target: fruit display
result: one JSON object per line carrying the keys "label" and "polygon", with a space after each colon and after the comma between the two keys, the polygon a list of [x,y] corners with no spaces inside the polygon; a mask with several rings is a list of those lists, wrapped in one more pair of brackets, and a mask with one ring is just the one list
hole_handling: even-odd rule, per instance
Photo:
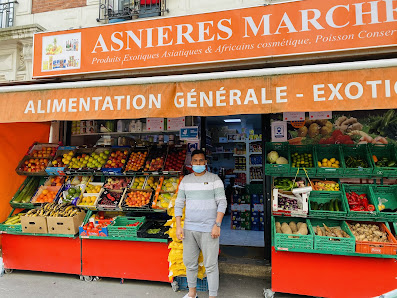
{"label": "fruit display", "polygon": [[90,194],[95,193],[99,193],[103,185],[103,183],[98,183],[92,182],[87,184],[85,189],[85,193]]}
{"label": "fruit display", "polygon": [[[95,223],[90,221],[90,222],[87,223],[82,227],[85,232],[86,230],[87,235],[98,236],[107,236],[105,235],[100,235],[100,230],[101,232],[102,228],[105,228],[112,223],[111,221],[107,222],[108,221],[104,221],[99,223]],[[85,235],[83,234],[82,234],[80,235]]]}
{"label": "fruit display", "polygon": [[160,182],[160,177],[149,176],[146,182],[145,189],[151,189],[156,190]]}
{"label": "fruit display", "polygon": [[152,148],[148,157],[145,164],[144,171],[159,171],[163,169],[164,164],[166,156],[166,148],[164,147],[155,147],[153,148]]}
{"label": "fruit display", "polygon": [[175,192],[177,189],[179,182],[180,178],[176,177],[172,177],[168,178],[165,178],[163,182],[161,191],[166,192]]}
{"label": "fruit display", "polygon": [[340,184],[334,181],[317,181],[313,180],[313,190],[318,191],[340,191]]}
{"label": "fruit display", "polygon": [[19,193],[12,201],[14,203],[26,203],[30,202],[30,201],[37,190],[38,186],[39,188],[39,183],[40,179],[34,177],[30,177],[30,179],[25,186]]}
{"label": "fruit display", "polygon": [[181,171],[183,166],[184,166],[186,158],[186,149],[179,150],[181,149],[179,148],[171,148],[169,152],[166,161],[164,170],[167,171]]}
{"label": "fruit display", "polygon": [[127,177],[109,177],[103,187],[106,189],[113,190],[121,190],[127,187],[131,181],[131,178]]}
{"label": "fruit display", "polygon": [[113,208],[118,207],[119,204],[121,200],[123,193],[122,191],[113,191],[105,189],[102,193],[98,200],[98,207],[104,207]]}
{"label": "fruit display", "polygon": [[69,162],[68,168],[73,169],[77,169],[86,167],[88,163],[88,161],[90,157],[88,153],[78,153],[73,157],[71,157],[70,156],[65,159],[68,159],[69,161]]}
{"label": "fruit display", "polygon": [[392,160],[386,157],[380,158],[379,159],[375,156],[377,155],[373,155],[372,157],[374,162],[377,167],[396,167],[397,165],[396,161],[394,159]]}
{"label": "fruit display", "polygon": [[301,235],[308,235],[308,229],[307,224],[303,222],[299,222],[295,223],[296,222],[292,221],[288,223],[284,222],[282,223],[278,222],[275,222],[276,233],[288,234]]}
{"label": "fruit display", "polygon": [[31,153],[29,155],[35,158],[50,158],[54,156],[57,150],[57,147],[51,147],[43,146],[43,147],[39,149],[35,149],[35,147],[33,147],[33,149]]}
{"label": "fruit display", "polygon": [[65,153],[60,156],[55,157],[55,158],[51,163],[51,167],[65,167],[69,164],[72,159],[74,155],[74,150],[73,152],[72,150]]}
{"label": "fruit display", "polygon": [[375,206],[371,204],[370,203],[366,193],[362,193],[364,194],[357,194],[357,193],[353,191],[351,192],[346,192],[346,196],[348,201],[349,207],[351,211],[375,211]]}
{"label": "fruit display", "polygon": [[356,156],[346,156],[345,159],[346,167],[349,168],[368,168],[369,166],[365,158],[363,158]]}
{"label": "fruit display", "polygon": [[276,151],[270,151],[267,155],[267,161],[271,164],[288,164],[288,161],[286,157],[280,156],[278,152]]}
{"label": "fruit display", "polygon": [[124,205],[130,207],[140,207],[145,206],[149,204],[152,193],[151,191],[131,191],[127,193],[123,206]]}
{"label": "fruit display", "polygon": [[148,152],[146,151],[138,151],[136,152],[132,152],[130,156],[126,166],[125,171],[139,171],[144,166]]}
{"label": "fruit display", "polygon": [[146,177],[142,176],[138,176],[140,177],[135,177],[131,185],[131,189],[137,189],[141,190],[144,189],[144,188]]}
{"label": "fruit display", "polygon": [[116,150],[112,152],[111,152],[109,157],[104,166],[104,168],[122,168],[125,166],[129,151],[127,150]]}
{"label": "fruit display", "polygon": [[[340,237],[338,238],[350,238],[350,235],[347,233],[339,226],[328,227],[324,222],[322,227],[318,225],[315,227],[313,226],[314,231],[317,236]],[[337,241],[339,240],[330,238],[329,240],[333,241]]]}
{"label": "fruit display", "polygon": [[29,158],[24,159],[24,161],[18,170],[29,173],[36,173],[43,172],[46,170],[45,169],[49,163],[49,159],[47,158],[31,158],[27,157]]}
{"label": "fruit display", "polygon": [[48,186],[62,186],[64,184],[66,177],[62,176],[57,176],[55,177],[50,177],[47,181],[45,185]]}
{"label": "fruit display", "polygon": [[325,203],[319,203],[314,201],[310,201],[310,206],[312,210],[329,211],[342,211],[342,203],[340,200],[336,199],[331,199],[331,200]]}
{"label": "fruit display", "polygon": [[163,209],[167,209],[167,208],[169,205],[171,198],[175,195],[172,193],[161,193],[158,198],[156,204],[157,207]]}
{"label": "fruit display", "polygon": [[358,241],[380,242],[393,242],[390,238],[390,241],[386,232],[381,230],[379,226],[377,224],[363,223],[356,223],[352,222],[354,223],[347,223],[352,233],[355,237],[357,242]]}
{"label": "fruit display", "polygon": [[25,215],[29,217],[41,216],[44,217],[72,217],[76,215],[80,212],[82,212],[81,209],[73,205],[67,204],[66,204],[49,203],[42,206],[41,208],[37,209],[32,209],[28,211]]}
{"label": "fruit display", "polygon": [[37,192],[35,196],[32,200],[32,203],[50,203],[54,201],[56,199],[58,191],[59,191],[60,187],[46,186],[41,186]]}
{"label": "fruit display", "polygon": [[96,196],[83,196],[83,197],[77,205],[80,206],[94,206],[98,197]]}
{"label": "fruit display", "polygon": [[[95,168],[99,168],[97,169],[104,167],[109,157],[110,153],[110,151],[108,150],[97,150],[91,154],[88,159],[86,157],[83,163],[88,162],[84,165],[88,168],[92,168],[91,169]],[[114,159],[112,159],[112,164],[116,165],[116,162],[115,164]]]}
{"label": "fruit display", "polygon": [[3,224],[6,225],[19,225],[21,224],[21,220],[20,217],[25,215],[25,213],[21,213],[23,212],[19,213],[15,215],[8,218],[7,219]]}
{"label": "fruit display", "polygon": [[84,186],[82,185],[78,185],[74,186],[69,184],[65,188],[67,189],[63,191],[62,203],[71,203],[75,204],[77,201],[81,196],[84,190]]}
{"label": "fruit display", "polygon": [[86,184],[93,179],[93,177],[87,176],[74,176],[74,177],[71,182],[72,185]]}
{"label": "fruit display", "polygon": [[291,166],[295,168],[312,168],[314,165],[313,161],[313,157],[311,153],[298,153],[296,152],[291,154]]}
{"label": "fruit display", "polygon": [[320,161],[318,161],[318,166],[321,168],[339,168],[340,166],[340,161],[334,158],[330,158],[330,159],[325,158]]}

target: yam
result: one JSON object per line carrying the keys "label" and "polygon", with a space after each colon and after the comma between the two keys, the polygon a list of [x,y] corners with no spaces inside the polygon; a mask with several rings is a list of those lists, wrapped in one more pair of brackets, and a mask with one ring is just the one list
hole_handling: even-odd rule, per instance
{"label": "yam", "polygon": [[283,234],[292,234],[292,231],[290,227],[287,223],[283,223],[281,226],[281,230]]}
{"label": "yam", "polygon": [[296,223],[293,221],[292,220],[289,224],[290,229],[291,227],[292,232],[297,232],[298,230]]}
{"label": "yam", "polygon": [[318,225],[316,228],[316,234],[319,236],[323,236],[323,234],[321,229]]}

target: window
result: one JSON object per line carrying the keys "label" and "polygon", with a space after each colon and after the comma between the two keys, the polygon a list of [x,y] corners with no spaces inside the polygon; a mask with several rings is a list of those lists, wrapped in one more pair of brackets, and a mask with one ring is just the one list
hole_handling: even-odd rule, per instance
{"label": "window", "polygon": [[0,28],[3,28],[12,27],[14,23],[15,11],[15,5],[18,1],[0,0]]}

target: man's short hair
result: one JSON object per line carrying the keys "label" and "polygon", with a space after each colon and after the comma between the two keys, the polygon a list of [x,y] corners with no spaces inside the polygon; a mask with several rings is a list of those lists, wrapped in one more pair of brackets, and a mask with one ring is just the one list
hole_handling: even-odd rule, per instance
{"label": "man's short hair", "polygon": [[203,154],[205,159],[206,159],[206,153],[201,149],[196,149],[198,150],[194,150],[191,154],[192,159],[194,155]]}

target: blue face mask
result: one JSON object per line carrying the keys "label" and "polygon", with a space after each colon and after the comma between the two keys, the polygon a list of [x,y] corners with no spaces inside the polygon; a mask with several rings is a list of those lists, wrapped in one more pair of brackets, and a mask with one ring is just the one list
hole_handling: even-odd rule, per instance
{"label": "blue face mask", "polygon": [[199,174],[205,171],[206,169],[206,165],[192,165],[192,167],[193,171]]}

